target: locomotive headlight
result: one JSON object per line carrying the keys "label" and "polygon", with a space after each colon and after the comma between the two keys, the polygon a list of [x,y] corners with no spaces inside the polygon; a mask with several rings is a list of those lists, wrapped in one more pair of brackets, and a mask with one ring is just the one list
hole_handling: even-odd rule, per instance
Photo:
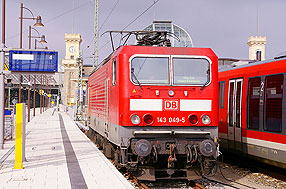
{"label": "locomotive headlight", "polygon": [[132,114],[131,120],[132,124],[137,125],[141,122],[139,121],[141,121],[139,116],[135,114],[133,116]]}
{"label": "locomotive headlight", "polygon": [[200,146],[200,150],[201,154],[207,157],[209,157],[215,155],[216,151],[216,147],[214,142],[212,140],[206,139],[208,140],[205,140],[201,142],[199,148]]}
{"label": "locomotive headlight", "polygon": [[168,93],[170,97],[171,95],[171,97],[175,95],[175,92],[173,90],[169,90]]}
{"label": "locomotive headlight", "polygon": [[146,115],[145,115],[143,119],[144,119],[144,121],[147,125],[151,125],[153,122],[154,121],[152,115],[148,114]]}
{"label": "locomotive headlight", "polygon": [[191,115],[189,118],[190,123],[193,124],[197,124],[198,122],[198,117],[195,115]]}
{"label": "locomotive headlight", "polygon": [[206,125],[210,124],[211,120],[209,116],[208,115],[204,115],[202,118],[202,123]]}
{"label": "locomotive headlight", "polygon": [[142,139],[138,141],[135,144],[135,152],[138,156],[143,157],[144,157],[148,156],[151,152],[152,147],[151,146],[150,142],[145,139]]}

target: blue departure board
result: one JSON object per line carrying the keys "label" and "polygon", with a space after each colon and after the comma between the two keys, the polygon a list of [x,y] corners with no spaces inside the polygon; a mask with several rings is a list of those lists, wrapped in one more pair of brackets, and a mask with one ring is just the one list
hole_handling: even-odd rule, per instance
{"label": "blue departure board", "polygon": [[16,50],[10,50],[9,53],[9,70],[12,71],[21,71],[42,72],[57,72],[58,70],[58,52],[54,51],[36,51]]}

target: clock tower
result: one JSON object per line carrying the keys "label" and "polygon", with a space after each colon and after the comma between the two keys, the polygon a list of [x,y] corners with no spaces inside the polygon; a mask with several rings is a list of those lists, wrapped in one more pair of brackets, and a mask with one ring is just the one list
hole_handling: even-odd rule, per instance
{"label": "clock tower", "polygon": [[69,104],[73,105],[76,103],[75,96],[76,83],[78,75],[78,66],[76,60],[79,57],[80,45],[82,41],[81,36],[80,34],[65,34],[66,50],[65,59],[62,60],[62,64],[64,73],[63,95],[63,102],[65,105],[69,105]]}

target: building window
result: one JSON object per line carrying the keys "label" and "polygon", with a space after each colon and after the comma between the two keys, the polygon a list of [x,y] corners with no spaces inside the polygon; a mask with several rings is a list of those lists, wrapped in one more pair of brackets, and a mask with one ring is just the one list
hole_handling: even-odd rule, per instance
{"label": "building window", "polygon": [[262,59],[262,51],[260,50],[256,50],[256,59],[257,61],[261,61]]}
{"label": "building window", "polygon": [[264,115],[265,117],[264,130],[268,131],[277,132],[282,132],[282,109],[283,89],[283,80],[284,78],[282,74],[278,75],[270,76],[267,76],[265,82],[266,86],[265,91]]}
{"label": "building window", "polygon": [[70,59],[74,59],[74,58],[73,54],[71,57],[70,55]]}
{"label": "building window", "polygon": [[248,94],[247,105],[248,128],[258,130],[259,128],[259,108],[260,92],[260,88],[262,84],[261,82],[261,78],[250,78],[248,82]]}
{"label": "building window", "polygon": [[221,81],[220,83],[219,81],[219,107],[220,109],[224,109],[224,102],[225,88],[225,81]]}

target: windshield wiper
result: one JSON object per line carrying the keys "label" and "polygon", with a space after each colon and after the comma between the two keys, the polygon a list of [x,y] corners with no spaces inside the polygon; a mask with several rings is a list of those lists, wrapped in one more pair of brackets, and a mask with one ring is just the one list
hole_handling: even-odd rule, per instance
{"label": "windshield wiper", "polygon": [[143,89],[140,82],[139,81],[134,73],[134,68],[131,68],[131,73],[134,78],[135,78],[141,89]]}
{"label": "windshield wiper", "polygon": [[206,71],[207,75],[207,80],[204,84],[200,89],[201,91],[205,86],[206,88],[206,86],[209,82],[209,78],[210,70],[209,69]]}
{"label": "windshield wiper", "polygon": [[209,81],[208,81],[205,83],[204,84],[200,89],[201,90],[207,85]]}

